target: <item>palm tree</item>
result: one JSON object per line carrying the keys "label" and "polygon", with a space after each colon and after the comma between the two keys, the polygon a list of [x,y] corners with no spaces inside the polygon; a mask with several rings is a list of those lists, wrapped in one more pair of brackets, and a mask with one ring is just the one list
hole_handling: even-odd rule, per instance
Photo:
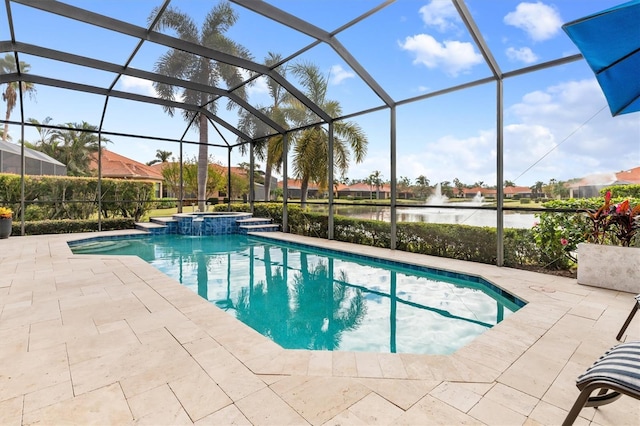
{"label": "palm tree", "polygon": [[[280,173],[284,157],[283,152],[283,139],[282,134],[257,141],[254,150],[255,153],[261,161],[265,161],[264,192],[264,201],[270,201],[270,190],[271,178],[273,170]],[[280,85],[272,79],[268,78],[266,81],[272,103],[269,107],[258,107],[257,109],[266,115],[283,128],[288,128],[285,105],[290,101],[290,94]],[[250,134],[254,136],[263,135],[273,132],[266,124],[259,120],[252,114],[246,112],[242,114],[239,124],[239,128],[246,134]],[[275,53],[269,51],[264,61],[265,66],[272,67],[282,61],[282,55]],[[277,70],[282,77],[286,77],[287,71],[287,67],[282,67]],[[241,145],[240,150],[242,154],[246,154],[246,145]]]}
{"label": "palm tree", "polygon": [[423,175],[421,175],[416,178],[417,191],[420,198],[425,198],[427,194],[427,188],[429,187],[430,181],[430,180]]}
{"label": "palm tree", "polygon": [[[228,2],[221,2],[210,11],[205,18],[202,26],[199,30],[192,18],[175,8],[168,7],[158,21],[156,30],[173,29],[179,38],[191,42],[232,55],[249,59],[249,52],[243,47],[227,37],[223,34],[237,21],[238,16]],[[172,49],[159,58],[154,68],[157,73],[209,86],[215,87],[223,80],[229,87],[237,87],[244,81],[241,71],[235,67],[203,57]],[[208,168],[208,123],[206,115],[191,111],[183,110],[183,118],[190,123],[197,123],[199,136],[198,171],[198,205],[201,212],[205,209]],[[216,95],[199,91],[181,88],[166,84],[154,82],[154,87],[160,98],[171,100],[178,98],[189,104],[200,105],[213,114],[217,111]],[[155,8],[147,20],[151,23],[159,12],[159,8]],[[247,98],[243,85],[235,93],[242,98]],[[170,116],[174,115],[174,107],[162,107]]]}
{"label": "palm tree", "polygon": [[[293,173],[297,179],[301,179],[301,203],[304,208],[306,204],[308,186],[310,181],[316,182],[320,189],[326,189],[328,185],[328,164],[329,136],[325,126],[318,124],[296,133],[294,141]],[[348,169],[352,150],[356,163],[362,162],[366,154],[368,142],[366,135],[356,123],[345,121],[334,122],[334,134],[333,143],[334,165],[339,175],[345,175]],[[326,98],[329,76],[322,76],[317,65],[306,63],[293,65],[291,72],[298,77],[307,97],[332,117],[337,117],[341,115],[342,111],[339,103]],[[296,99],[289,99],[290,108],[287,113],[294,123],[300,127],[318,119],[317,117]]]}
{"label": "palm tree", "polygon": [[397,182],[398,191],[401,193],[404,193],[404,198],[407,199],[409,190],[410,190],[411,186],[411,181],[408,177],[404,176],[401,176]]}
{"label": "palm tree", "polygon": [[[22,92],[32,98],[36,92],[35,84],[27,82],[8,82],[2,94],[3,101],[7,103],[7,107],[5,117],[6,122],[5,123],[2,135],[2,140],[7,140],[8,136],[8,124],[11,114],[17,103],[19,84],[21,84]],[[17,72],[15,57],[13,54],[8,53],[2,58],[0,58],[0,74],[7,74]],[[19,62],[21,72],[26,74],[30,69],[30,65],[22,61]]]}
{"label": "palm tree", "polygon": [[369,182],[370,180],[372,186],[375,186],[376,190],[376,199],[379,199],[379,190],[382,185],[382,175],[380,171],[376,170],[369,176]]}
{"label": "palm tree", "polygon": [[156,149],[156,158],[146,163],[148,165],[152,165],[158,163],[163,163],[167,162],[170,157],[172,156],[172,152],[158,149],[157,151]]}
{"label": "palm tree", "polygon": [[[67,174],[73,176],[88,176],[92,174],[89,168],[91,159],[95,153],[97,153],[99,148],[97,131],[98,127],[83,121],[82,123],[65,123],[66,129],[59,129],[54,131],[49,143],[50,147],[41,149],[44,152],[52,151],[51,156],[67,166]],[[110,142],[108,139],[102,138],[103,143]]]}
{"label": "palm tree", "polygon": [[30,143],[27,145],[31,148],[42,152],[53,158],[57,150],[59,150],[58,143],[54,130],[46,126],[52,121],[52,117],[46,117],[41,124],[37,119],[29,118],[27,121],[35,127],[39,135],[39,139],[34,143]]}

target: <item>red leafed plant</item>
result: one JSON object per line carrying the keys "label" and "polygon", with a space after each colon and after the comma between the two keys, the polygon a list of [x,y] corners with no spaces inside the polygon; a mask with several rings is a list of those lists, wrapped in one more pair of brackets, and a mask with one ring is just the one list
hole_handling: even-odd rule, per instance
{"label": "red leafed plant", "polygon": [[628,247],[640,227],[640,204],[632,207],[628,199],[618,204],[611,204],[611,192],[607,191],[605,195],[605,201],[603,205],[596,210],[587,210],[587,214],[591,222],[592,226],[591,232],[587,237],[587,241],[599,244],[611,244],[620,245]]}

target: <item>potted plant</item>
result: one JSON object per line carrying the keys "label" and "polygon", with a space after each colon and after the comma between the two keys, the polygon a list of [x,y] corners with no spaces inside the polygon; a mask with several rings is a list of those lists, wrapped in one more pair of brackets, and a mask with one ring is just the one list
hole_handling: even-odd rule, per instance
{"label": "potted plant", "polygon": [[6,207],[0,207],[0,239],[4,239],[9,237],[11,233],[12,229],[12,222],[13,212],[10,208]]}
{"label": "potted plant", "polygon": [[635,293],[640,293],[640,247],[633,247],[633,242],[640,237],[640,204],[633,207],[628,199],[616,204],[611,202],[611,192],[607,191],[604,198],[604,204],[597,209],[589,210],[586,213],[592,229],[587,236],[587,242],[578,244],[578,268],[577,275],[578,283],[588,285]]}

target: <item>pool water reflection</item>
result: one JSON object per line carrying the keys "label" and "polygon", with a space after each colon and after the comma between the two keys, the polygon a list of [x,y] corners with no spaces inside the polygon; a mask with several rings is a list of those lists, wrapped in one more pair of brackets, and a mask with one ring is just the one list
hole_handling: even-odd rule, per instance
{"label": "pool water reflection", "polygon": [[235,235],[196,237],[168,235],[111,240],[93,240],[87,243],[75,243],[70,246],[75,254],[92,253],[122,255],[137,255],[157,268],[285,348],[298,349],[443,354],[452,353],[521,307],[524,303],[510,295],[494,292],[475,276],[467,280],[457,273],[450,277],[399,264],[381,264],[365,258],[298,245],[276,243],[271,240]]}

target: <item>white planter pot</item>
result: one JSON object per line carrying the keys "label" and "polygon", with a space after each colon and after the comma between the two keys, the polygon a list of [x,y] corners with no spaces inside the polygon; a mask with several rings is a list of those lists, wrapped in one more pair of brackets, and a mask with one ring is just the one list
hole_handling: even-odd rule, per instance
{"label": "white planter pot", "polygon": [[640,294],[640,248],[614,246],[586,243],[579,243],[578,248],[578,261],[577,280],[579,284],[586,285],[633,293]]}

